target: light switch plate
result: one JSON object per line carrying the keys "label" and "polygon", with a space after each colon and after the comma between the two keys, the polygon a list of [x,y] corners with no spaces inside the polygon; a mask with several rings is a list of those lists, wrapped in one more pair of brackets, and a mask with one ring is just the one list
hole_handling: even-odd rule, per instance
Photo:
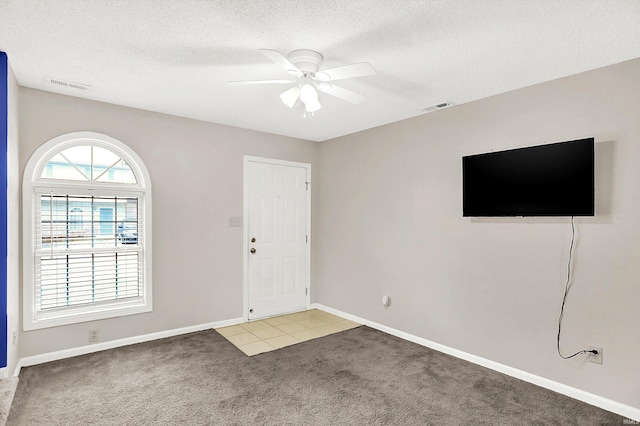
{"label": "light switch plate", "polygon": [[231,227],[241,227],[242,225],[242,217],[232,216],[228,218],[228,226]]}

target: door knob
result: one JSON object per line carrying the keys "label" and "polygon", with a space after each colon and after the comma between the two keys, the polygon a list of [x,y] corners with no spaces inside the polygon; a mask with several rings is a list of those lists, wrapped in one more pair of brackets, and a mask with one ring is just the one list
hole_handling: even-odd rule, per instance
{"label": "door knob", "polygon": [[255,248],[251,248],[250,251],[250,253],[254,254],[256,253],[256,249]]}

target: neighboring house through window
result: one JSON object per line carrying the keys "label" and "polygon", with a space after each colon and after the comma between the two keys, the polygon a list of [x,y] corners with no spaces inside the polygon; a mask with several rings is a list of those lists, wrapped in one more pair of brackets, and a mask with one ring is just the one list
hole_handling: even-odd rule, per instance
{"label": "neighboring house through window", "polygon": [[151,264],[151,184],[147,170],[139,157],[124,144],[106,135],[88,132],[80,132],[63,135],[48,141],[33,154],[26,167],[23,186],[24,226],[24,329],[28,330],[152,311]]}

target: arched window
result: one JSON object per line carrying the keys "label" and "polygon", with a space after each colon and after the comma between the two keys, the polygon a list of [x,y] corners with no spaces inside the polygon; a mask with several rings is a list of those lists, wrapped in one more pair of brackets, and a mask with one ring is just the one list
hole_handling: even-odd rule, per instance
{"label": "arched window", "polygon": [[87,132],[79,132],[59,136],[45,143],[33,155],[26,166],[23,183],[24,241],[24,329],[29,330],[151,311],[151,184],[147,170],[139,157],[123,143],[103,134]]}

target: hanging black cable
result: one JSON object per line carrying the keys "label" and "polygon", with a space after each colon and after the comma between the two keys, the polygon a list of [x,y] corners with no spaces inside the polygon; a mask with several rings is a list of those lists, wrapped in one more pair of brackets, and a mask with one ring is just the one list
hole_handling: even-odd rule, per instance
{"label": "hanging black cable", "polygon": [[581,350],[569,356],[562,355],[560,348],[560,341],[562,321],[564,313],[564,309],[568,293],[570,287],[572,267],[572,260],[573,250],[575,239],[575,231],[574,218],[575,217],[571,216],[571,221],[572,235],[570,249],[569,254],[569,258],[567,266],[567,277],[565,285],[565,289],[558,321],[557,346],[557,351],[560,357],[564,359],[569,359],[581,354],[592,353],[597,355],[597,351],[593,350]]}

